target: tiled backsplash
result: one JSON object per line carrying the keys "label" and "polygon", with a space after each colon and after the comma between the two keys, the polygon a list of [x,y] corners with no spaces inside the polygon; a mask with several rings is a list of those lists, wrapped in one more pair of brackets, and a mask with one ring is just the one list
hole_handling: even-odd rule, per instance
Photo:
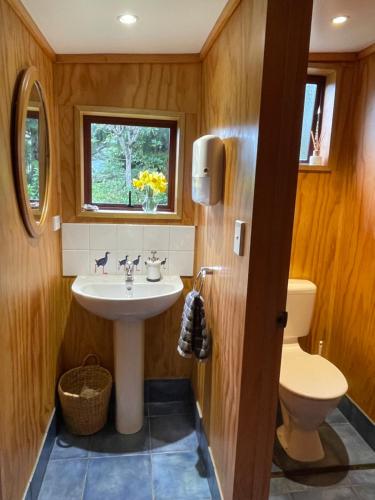
{"label": "tiled backsplash", "polygon": [[[140,255],[139,271],[144,274],[146,271],[144,262],[151,254],[151,250],[156,250],[161,260],[167,259],[164,268],[164,273],[172,275],[176,274],[182,276],[193,276],[195,226],[156,225],[100,224],[64,223],[62,227],[63,275],[68,276],[95,274],[96,260],[104,258],[106,252],[109,252],[108,259],[104,270],[110,274],[124,274],[123,268],[120,269],[119,262],[127,256],[129,260],[134,260]],[[102,266],[96,272],[102,273]]]}

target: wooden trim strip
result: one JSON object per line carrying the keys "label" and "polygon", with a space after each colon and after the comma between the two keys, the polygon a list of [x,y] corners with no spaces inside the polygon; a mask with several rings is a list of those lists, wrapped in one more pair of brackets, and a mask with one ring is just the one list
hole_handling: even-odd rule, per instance
{"label": "wooden trim strip", "polygon": [[372,44],[359,52],[358,52],[357,56],[359,60],[369,56],[375,53],[375,43]]}
{"label": "wooden trim strip", "polygon": [[225,26],[234,12],[241,2],[241,0],[228,0],[228,1],[207,38],[201,50],[200,55],[200,60],[203,60],[207,55],[209,51]]}
{"label": "wooden trim strip", "polygon": [[358,54],[355,52],[345,52],[341,53],[337,52],[323,52],[319,53],[309,53],[309,62],[356,62]]}
{"label": "wooden trim strip", "polygon": [[200,62],[200,58],[199,54],[178,54],[180,53],[172,54],[122,54],[57,54],[55,62],[59,64],[139,64],[143,63],[148,64],[190,64]]}
{"label": "wooden trim strip", "polygon": [[34,21],[29,13],[20,0],[6,0],[9,5],[21,21],[25,26],[37,43],[49,58],[53,61],[55,61],[56,55],[54,51],[44,35]]}

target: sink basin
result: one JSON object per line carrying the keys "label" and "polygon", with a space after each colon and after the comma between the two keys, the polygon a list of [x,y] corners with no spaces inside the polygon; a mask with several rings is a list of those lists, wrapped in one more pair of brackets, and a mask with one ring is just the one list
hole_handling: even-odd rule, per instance
{"label": "sink basin", "polygon": [[78,276],[72,286],[73,293],[79,303],[87,310],[99,316],[112,320],[118,320],[122,318],[130,318],[146,319],[161,313],[174,304],[182,292],[183,284],[179,276],[166,276],[159,282],[148,282],[145,276],[135,276],[131,292],[127,290],[124,277],[116,275],[104,275],[100,276]]}
{"label": "sink basin", "polygon": [[143,427],[144,411],[143,407],[144,401],[143,391],[144,383],[144,320],[162,313],[175,303],[183,291],[183,284],[179,276],[165,276],[158,282],[148,282],[145,276],[136,276],[129,290],[123,275],[101,275],[99,276],[78,276],[72,284],[72,291],[78,303],[91,313],[114,321],[114,357],[116,400],[116,425],[117,431],[123,434],[132,434],[139,431]]}

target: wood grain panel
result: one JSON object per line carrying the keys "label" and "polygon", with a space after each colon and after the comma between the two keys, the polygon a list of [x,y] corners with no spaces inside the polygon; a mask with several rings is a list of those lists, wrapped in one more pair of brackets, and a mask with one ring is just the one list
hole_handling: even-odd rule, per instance
{"label": "wood grain panel", "polygon": [[[64,371],[79,365],[86,353],[97,353],[103,365],[113,373],[113,347],[112,322],[96,316],[86,311],[76,302],[71,293],[71,285],[75,278],[63,278],[64,288],[63,300],[62,302],[64,309],[62,313],[65,319],[64,324],[64,339],[62,349],[62,363]],[[183,278],[184,288],[183,295],[168,311],[156,317],[146,321],[145,342],[145,378],[190,378],[192,370],[192,360],[182,358],[177,352],[177,343],[180,331],[180,326],[184,297],[192,286],[192,278]]]}
{"label": "wood grain panel", "polygon": [[6,0],[13,11],[19,18],[28,32],[31,34],[38,47],[40,47],[53,62],[55,59],[55,53],[44,35],[36,24],[23,4],[21,0]]}
{"label": "wood grain panel", "polygon": [[[60,238],[58,232],[53,233],[50,224],[50,217],[60,212],[57,179],[57,165],[56,134],[57,124],[53,94],[53,70],[52,63],[35,41],[34,34],[30,33],[5,0],[0,0],[0,205],[1,218],[0,225],[1,257],[0,294],[0,404],[0,498],[4,500],[21,500],[36,459],[44,432],[54,405],[55,385],[59,367],[59,354],[62,335],[58,305],[60,292]],[[50,110],[50,118],[52,129],[52,195],[46,230],[39,239],[31,239],[24,228],[18,208],[12,170],[10,140],[12,97],[17,78],[21,70],[33,64],[38,68]]]}
{"label": "wood grain panel", "polygon": [[374,327],[375,274],[374,261],[375,250],[374,235],[375,213],[374,182],[375,153],[373,132],[375,125],[373,102],[375,95],[375,57],[369,50],[359,62],[330,64],[337,72],[338,78],[332,148],[330,162],[331,174],[305,173],[299,175],[294,227],[293,248],[290,271],[292,277],[312,279],[319,287],[310,336],[300,343],[311,352],[317,352],[320,339],[325,341],[323,354],[342,370],[349,383],[349,395],[371,418],[375,419],[375,374],[373,361],[375,352]]}
{"label": "wood grain panel", "polygon": [[354,400],[371,418],[375,420],[375,291],[375,114],[374,106],[375,94],[375,53],[358,62],[358,90],[354,118],[354,136],[355,162],[348,165],[344,172],[343,213],[341,230],[339,236],[339,246],[337,258],[337,278],[335,299],[332,314],[332,329],[328,339],[327,356],[343,371],[349,382],[349,394]]}
{"label": "wood grain panel", "polygon": [[[268,495],[268,481],[273,442],[272,434],[278,390],[278,371],[282,337],[277,332],[276,315],[285,305],[289,243],[286,234],[291,233],[292,218],[297,171],[298,130],[300,126],[308,45],[307,36],[312,2],[305,2],[292,10],[292,2],[242,0],[203,61],[202,86],[202,133],[214,133],[223,138],[226,152],[226,166],[223,202],[213,207],[198,209],[197,264],[219,266],[219,270],[207,278],[204,291],[208,321],[212,332],[213,346],[212,355],[207,364],[196,366],[194,372],[194,390],[203,412],[204,425],[213,454],[225,499],[266,499]],[[233,233],[235,219],[242,219],[247,223],[243,258],[233,254]],[[287,154],[295,160],[294,170],[289,168],[283,141],[288,143]],[[288,46],[289,29],[300,42]],[[281,252],[269,252],[271,239]],[[274,73],[275,66],[281,79],[275,80]],[[272,114],[268,106],[274,107]]]}
{"label": "wood grain panel", "polygon": [[356,70],[354,64],[338,63],[330,65],[317,64],[311,66],[322,69],[333,68],[336,72],[336,97],[329,163],[331,173],[313,172],[299,173],[294,223],[293,241],[290,271],[290,276],[294,278],[306,278],[317,284],[318,292],[310,336],[301,340],[301,346],[316,354],[320,340],[326,340],[331,329],[331,313],[334,301],[336,270],[337,244],[342,218],[343,197],[342,193],[345,171],[353,162],[352,152],[353,144],[348,138],[352,137],[353,129],[353,111],[355,103],[353,99],[353,88],[356,82]]}
{"label": "wood grain panel", "polygon": [[[74,156],[74,132],[73,105],[101,106],[184,112],[186,121],[185,130],[184,158],[183,215],[181,224],[193,224],[194,209],[191,199],[191,158],[192,142],[197,136],[197,115],[199,111],[200,82],[201,68],[199,62],[188,64],[59,64],[55,66],[56,99],[59,106],[60,134],[61,172],[63,218],[64,222],[77,222],[75,211],[75,177],[78,171]],[[88,218],[79,217],[79,222],[92,221],[92,217]],[[111,222],[110,218],[100,217],[100,222]],[[161,220],[157,223],[169,223],[173,221]],[[115,221],[130,222],[123,218]]]}
{"label": "wood grain panel", "polygon": [[198,63],[200,60],[200,55],[192,53],[186,54],[182,54],[178,53],[174,54],[116,54],[56,54],[56,63],[66,63],[93,64],[102,63],[100,64],[116,63],[129,64],[127,63],[140,64],[171,64]]}

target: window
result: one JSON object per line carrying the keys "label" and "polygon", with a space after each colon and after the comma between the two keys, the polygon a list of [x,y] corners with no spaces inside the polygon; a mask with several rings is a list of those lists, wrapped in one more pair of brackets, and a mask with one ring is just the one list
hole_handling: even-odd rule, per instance
{"label": "window", "polygon": [[324,98],[324,93],[326,81],[326,76],[308,75],[306,84],[305,93],[304,108],[301,140],[300,151],[300,155],[299,159],[300,163],[308,163],[313,151],[313,144],[311,136],[311,130],[315,136],[317,130],[319,137],[321,133]]}
{"label": "window", "polygon": [[81,118],[83,151],[82,155],[83,169],[83,203],[98,206],[100,210],[121,211],[140,211],[145,194],[133,187],[133,180],[138,177],[139,172],[145,170],[160,172],[164,174],[168,182],[167,192],[155,195],[159,212],[176,212],[176,182],[178,131],[178,119],[116,115],[106,116],[101,113],[85,113],[81,111]]}

